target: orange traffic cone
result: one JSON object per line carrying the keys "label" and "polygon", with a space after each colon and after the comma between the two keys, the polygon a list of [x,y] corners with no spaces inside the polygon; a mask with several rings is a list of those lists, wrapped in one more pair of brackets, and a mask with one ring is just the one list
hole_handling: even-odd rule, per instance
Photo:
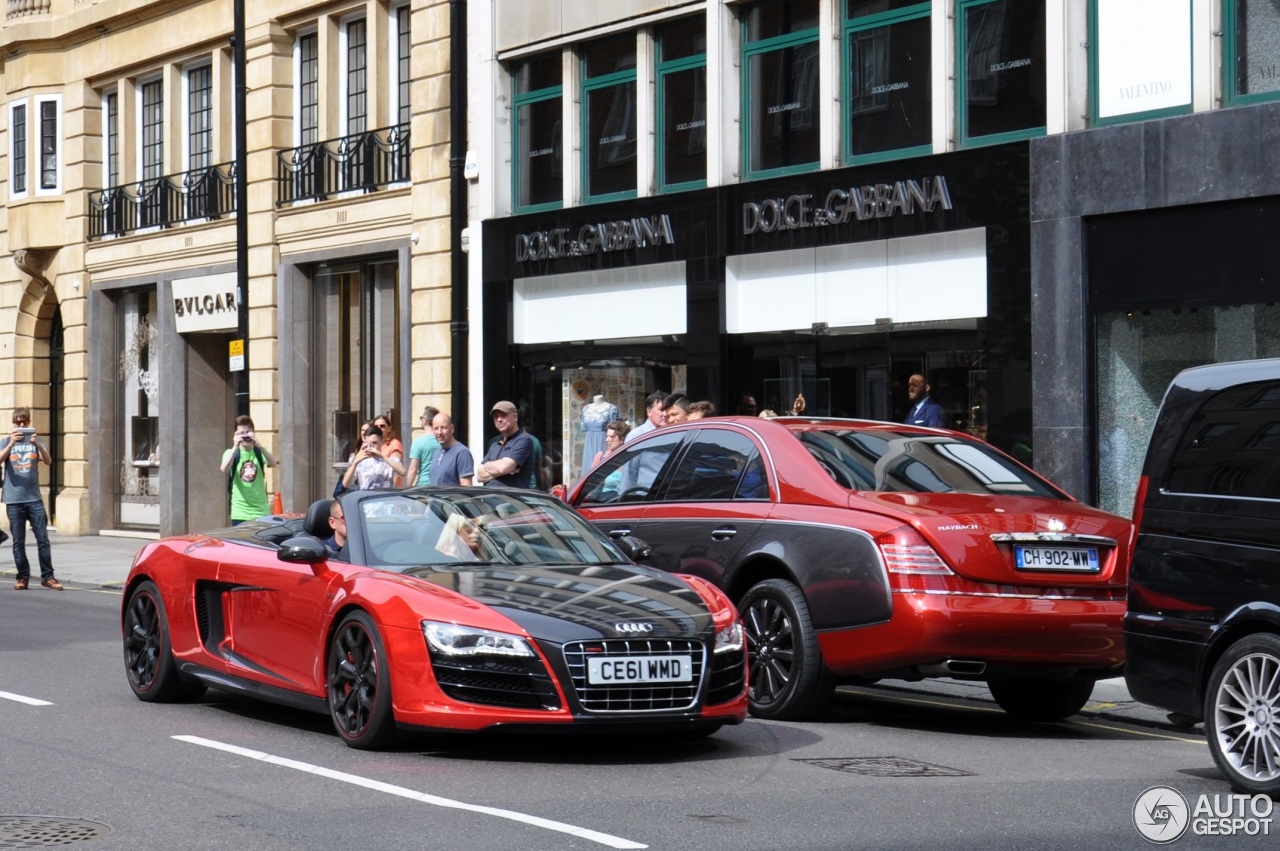
{"label": "orange traffic cone", "polygon": [[276,492],[274,496],[273,508],[272,510],[273,514],[280,515],[284,514],[282,500],[281,492]]}

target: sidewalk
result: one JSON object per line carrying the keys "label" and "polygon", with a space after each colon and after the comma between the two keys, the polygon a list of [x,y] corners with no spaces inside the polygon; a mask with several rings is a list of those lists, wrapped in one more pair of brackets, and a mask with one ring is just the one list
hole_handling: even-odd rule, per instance
{"label": "sidewalk", "polygon": [[[53,563],[56,575],[69,589],[120,591],[138,551],[148,542],[149,538],[106,536],[62,536],[53,533],[50,537]],[[1164,712],[1134,701],[1128,692],[1122,676],[1100,681],[1082,714],[1097,722],[1114,721],[1161,729],[1172,735],[1203,736],[1202,726],[1189,729],[1170,724]],[[907,694],[919,694],[922,698],[973,702],[995,707],[984,683],[944,679],[933,679],[915,683],[893,680],[885,680],[880,687]],[[0,593],[11,593],[12,579],[15,575],[10,544],[0,546]],[[34,540],[28,533],[27,552],[34,578],[38,581],[39,571]],[[50,593],[33,582],[32,589],[26,593]]]}

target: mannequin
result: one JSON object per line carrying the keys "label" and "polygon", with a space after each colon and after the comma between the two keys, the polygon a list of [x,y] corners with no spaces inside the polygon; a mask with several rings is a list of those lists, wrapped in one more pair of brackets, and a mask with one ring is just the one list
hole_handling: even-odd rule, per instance
{"label": "mannequin", "polygon": [[597,394],[590,403],[583,406],[581,417],[582,427],[585,437],[581,468],[584,472],[589,470],[596,455],[604,450],[607,424],[620,418],[616,405],[607,401],[603,395]]}

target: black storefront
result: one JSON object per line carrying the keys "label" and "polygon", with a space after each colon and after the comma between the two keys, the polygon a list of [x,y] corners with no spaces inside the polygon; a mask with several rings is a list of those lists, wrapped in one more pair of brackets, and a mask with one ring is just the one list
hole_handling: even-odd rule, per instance
{"label": "black storefront", "polygon": [[[512,398],[530,405],[531,426],[546,445],[550,480],[573,478],[581,471],[576,413],[598,393],[618,403],[620,416],[639,423],[643,393],[659,387],[712,401],[721,413],[732,413],[743,393],[782,414],[803,393],[808,415],[901,419],[906,411],[905,381],[914,372],[927,373],[953,424],[1030,458],[1031,420],[1029,144],[1019,143],[492,220],[484,222],[484,399]],[[546,340],[528,330],[539,305],[538,281],[573,282],[594,311]],[[608,313],[611,327],[635,313],[638,331],[593,339],[591,317]],[[844,289],[846,280],[869,282],[867,298]],[[651,292],[663,315],[645,317]]]}

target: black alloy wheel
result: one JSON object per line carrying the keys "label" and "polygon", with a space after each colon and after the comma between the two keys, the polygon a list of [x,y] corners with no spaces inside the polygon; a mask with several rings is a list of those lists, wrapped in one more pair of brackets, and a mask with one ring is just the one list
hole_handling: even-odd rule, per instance
{"label": "black alloy wheel", "polygon": [[385,660],[385,651],[376,627],[369,615],[362,611],[353,611],[343,618],[330,641],[327,665],[327,695],[331,718],[336,730],[348,746],[358,749],[376,749],[386,744],[394,732],[394,721],[392,717],[390,679]]}
{"label": "black alloy wheel", "polygon": [[739,602],[748,642],[749,700],[751,713],[758,717],[780,720],[798,720],[818,714],[825,708],[834,691],[834,678],[825,666],[803,594],[792,582],[771,578],[752,586]]}
{"label": "black alloy wheel", "polygon": [[123,650],[127,678],[132,691],[141,700],[148,702],[171,702],[195,700],[207,690],[203,685],[182,681],[172,654],[167,620],[159,592],[153,582],[145,581],[138,585],[130,597],[124,613]]}

